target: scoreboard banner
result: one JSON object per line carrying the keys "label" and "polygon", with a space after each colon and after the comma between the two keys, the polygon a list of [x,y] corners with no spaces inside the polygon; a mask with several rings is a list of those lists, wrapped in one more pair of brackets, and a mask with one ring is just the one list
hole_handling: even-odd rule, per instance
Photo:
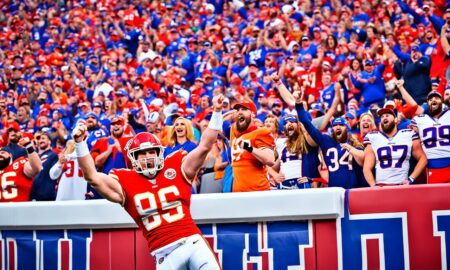
{"label": "scoreboard banner", "polygon": [[[222,264],[224,270],[345,269],[448,269],[447,262],[450,231],[450,185],[425,185],[346,190],[337,188],[222,194],[202,194],[193,196],[191,210],[194,218]],[[0,270],[20,269],[156,269],[152,257],[148,254],[146,242],[137,227],[120,206],[103,200],[93,201],[49,202],[33,202],[0,204]]]}

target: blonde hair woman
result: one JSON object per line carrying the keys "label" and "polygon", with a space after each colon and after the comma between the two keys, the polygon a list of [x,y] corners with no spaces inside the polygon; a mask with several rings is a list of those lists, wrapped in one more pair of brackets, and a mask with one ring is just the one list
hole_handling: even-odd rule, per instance
{"label": "blonde hair woman", "polygon": [[75,150],[75,142],[72,140],[67,141],[65,150],[59,155],[59,159],[57,163],[50,169],[49,174],[52,180],[59,181],[56,199],[57,201],[62,200],[85,200],[85,195],[87,191],[87,183],[84,179],[81,169],[79,167],[77,158]]}
{"label": "blonde hair woman", "polygon": [[277,141],[276,145],[278,157],[273,168],[275,172],[272,176],[277,184],[277,189],[297,189],[310,188],[312,183],[312,179],[319,177],[319,173],[317,169],[320,162],[318,158],[318,149],[311,146],[308,142],[307,136],[304,133],[301,125],[295,115],[286,115],[284,118],[284,132],[286,137]]}
{"label": "blonde hair woman", "polygon": [[163,155],[167,156],[173,152],[178,151],[176,150],[182,149],[189,152],[196,148],[197,144],[194,142],[194,138],[193,127],[190,121],[183,117],[178,117],[175,121],[169,133],[169,144],[165,150]]}

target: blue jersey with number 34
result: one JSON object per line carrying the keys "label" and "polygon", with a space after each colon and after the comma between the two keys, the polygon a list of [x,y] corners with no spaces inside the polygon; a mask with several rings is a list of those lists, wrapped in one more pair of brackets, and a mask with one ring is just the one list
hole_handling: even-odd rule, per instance
{"label": "blue jersey with number 34", "polygon": [[301,122],[314,141],[318,144],[322,152],[329,174],[329,187],[340,187],[348,189],[364,186],[365,180],[363,176],[362,169],[348,152],[340,146],[341,145],[328,134],[322,134],[318,129],[314,127],[307,115],[307,114],[302,105],[297,104],[296,108],[300,122]]}

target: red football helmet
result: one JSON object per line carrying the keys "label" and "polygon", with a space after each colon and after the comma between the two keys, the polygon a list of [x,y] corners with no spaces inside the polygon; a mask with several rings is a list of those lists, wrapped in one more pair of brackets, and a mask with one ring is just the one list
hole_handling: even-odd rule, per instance
{"label": "red football helmet", "polygon": [[[162,169],[164,165],[164,148],[161,143],[159,139],[154,135],[150,133],[146,132],[141,132],[128,142],[125,148],[128,157],[132,163],[133,168],[138,172],[148,177],[152,177],[156,175],[158,171]],[[156,157],[146,157],[139,159],[137,157],[138,153],[145,150],[149,150],[154,149],[157,153]]]}

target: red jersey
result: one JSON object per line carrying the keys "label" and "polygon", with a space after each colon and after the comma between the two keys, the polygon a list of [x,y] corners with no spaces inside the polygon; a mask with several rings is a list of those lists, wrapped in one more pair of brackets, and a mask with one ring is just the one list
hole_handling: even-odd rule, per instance
{"label": "red jersey", "polygon": [[176,151],[165,159],[163,168],[154,179],[147,178],[133,170],[125,169],[112,169],[109,174],[120,182],[125,196],[124,208],[136,222],[141,229],[147,241],[150,252],[154,251],[182,238],[197,234],[201,234],[194,222],[190,213],[191,185],[184,175],[180,165],[187,154],[187,151]]}
{"label": "red jersey", "polygon": [[[107,137],[103,137],[98,139],[93,146],[91,151],[91,155],[94,160],[98,157],[97,156],[106,151],[108,147],[110,139],[114,139],[110,136]],[[131,136],[122,136],[122,137],[118,139],[120,145],[120,149],[114,148],[113,149],[112,155],[113,161],[118,153],[118,152],[122,153],[123,157],[124,157],[127,168],[132,168],[131,163],[124,149],[128,141],[134,137]]]}
{"label": "red jersey", "polygon": [[33,178],[30,178],[24,174],[24,166],[28,159],[23,157],[17,159],[4,170],[0,172],[0,202],[18,202],[29,201],[29,196],[31,191],[32,183]]}
{"label": "red jersey", "polygon": [[322,80],[322,69],[318,67],[312,67],[308,70],[303,70],[298,72],[297,75],[297,79],[299,83],[299,85],[303,85],[304,81],[306,84],[305,93],[304,93],[306,100],[310,94],[314,96],[316,101],[320,98],[319,89],[323,89]]}

